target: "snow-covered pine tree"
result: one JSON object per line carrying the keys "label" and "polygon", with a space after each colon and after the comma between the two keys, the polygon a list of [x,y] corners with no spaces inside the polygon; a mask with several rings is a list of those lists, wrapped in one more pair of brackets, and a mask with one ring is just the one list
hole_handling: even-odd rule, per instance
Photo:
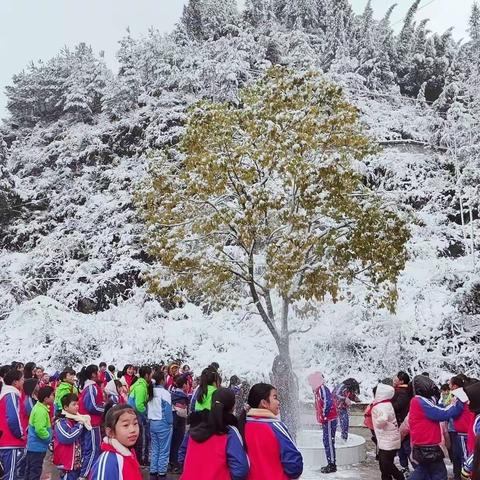
{"label": "snow-covered pine tree", "polygon": [[290,29],[301,29],[312,30],[318,28],[320,17],[317,0],[297,0],[295,1],[287,1],[284,6],[281,18],[286,27]]}
{"label": "snow-covered pine tree", "polygon": [[189,0],[188,4],[185,6],[182,21],[185,26],[187,33],[193,38],[200,40],[206,40],[210,38],[217,38],[228,33],[228,26],[239,24],[239,15],[236,0]]}
{"label": "snow-covered pine tree", "polygon": [[101,111],[102,107],[102,98],[107,81],[107,69],[103,59],[96,58],[91,47],[83,43],[76,46],[72,59],[73,63],[70,74],[65,83],[66,90],[64,96],[64,111],[73,113],[77,118],[87,121],[91,119],[92,115]]}
{"label": "snow-covered pine tree", "polygon": [[102,102],[102,110],[106,111],[112,118],[120,118],[122,115],[138,106],[138,101],[140,96],[143,91],[143,84],[138,65],[138,60],[139,54],[137,41],[132,38],[127,28],[127,35],[120,40],[120,47],[117,53],[117,58],[119,62],[119,71],[118,76],[107,78],[106,85]]}
{"label": "snow-covered pine tree", "polygon": [[346,56],[350,56],[350,49],[354,40],[354,16],[352,8],[348,0],[327,0],[325,12],[325,33],[322,48],[320,62],[322,69],[327,70],[338,55]]}

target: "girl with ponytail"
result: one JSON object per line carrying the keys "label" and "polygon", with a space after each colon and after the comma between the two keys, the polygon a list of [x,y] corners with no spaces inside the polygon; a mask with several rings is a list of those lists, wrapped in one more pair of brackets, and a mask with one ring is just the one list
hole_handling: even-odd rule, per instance
{"label": "girl with ponytail", "polygon": [[303,460],[301,455],[290,436],[286,427],[278,418],[280,411],[280,404],[277,397],[277,390],[271,385],[264,383],[259,383],[252,387],[248,396],[249,411],[244,413],[243,417],[244,433],[246,448],[248,452],[250,461],[250,469],[249,480],[287,480],[299,478],[303,471]]}
{"label": "girl with ponytail", "polygon": [[235,402],[235,394],[230,389],[220,388],[213,393],[210,411],[203,421],[191,428],[186,438],[187,445],[182,480],[245,480],[249,472],[249,464],[241,436],[237,428],[237,420],[233,413]]}

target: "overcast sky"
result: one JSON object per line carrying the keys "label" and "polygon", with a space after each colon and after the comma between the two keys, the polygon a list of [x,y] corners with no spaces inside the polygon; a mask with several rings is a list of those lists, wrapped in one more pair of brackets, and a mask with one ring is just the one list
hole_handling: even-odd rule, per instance
{"label": "overcast sky", "polygon": [[[106,61],[112,68],[116,68],[115,53],[120,39],[129,27],[133,36],[146,32],[151,25],[163,31],[169,31],[180,17],[185,0],[0,0],[0,117],[6,116],[4,87],[10,83],[12,75],[22,70],[29,62],[52,57],[65,45],[71,47],[82,41],[92,45],[96,52],[104,50]],[[453,25],[456,39],[465,38],[469,13],[474,0],[422,0],[418,18],[430,18],[430,30],[443,31]],[[397,28],[413,0],[372,0],[377,16],[382,16],[393,2],[398,5],[392,17],[392,21]],[[354,9],[361,12],[367,0],[351,0]]]}

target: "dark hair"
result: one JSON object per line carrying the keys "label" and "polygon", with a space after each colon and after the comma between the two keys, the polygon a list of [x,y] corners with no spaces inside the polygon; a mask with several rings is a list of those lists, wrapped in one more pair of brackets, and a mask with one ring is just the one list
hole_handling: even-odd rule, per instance
{"label": "dark hair", "polygon": [[118,423],[119,419],[123,413],[130,413],[136,417],[137,416],[135,410],[130,405],[126,404],[119,404],[110,408],[105,416],[105,427],[111,429],[115,431],[116,424]]}
{"label": "dark hair", "polygon": [[429,372],[424,372],[420,375],[430,378],[430,376]]}
{"label": "dark hair", "polygon": [[32,378],[33,376],[33,371],[35,368],[36,364],[33,362],[27,362],[24,367],[24,378],[27,379]]}
{"label": "dark hair", "polygon": [[39,389],[37,396],[37,398],[39,402],[43,402],[46,398],[50,397],[54,392],[54,390],[52,387],[48,386],[44,386]]}
{"label": "dark hair", "polygon": [[174,380],[174,383],[177,388],[183,388],[186,383],[187,383],[187,379],[186,376],[182,375],[177,375]]}
{"label": "dark hair", "polygon": [[212,433],[215,434],[227,433],[227,425],[229,425],[227,415],[230,415],[235,405],[235,394],[231,389],[225,388],[218,388],[212,396],[212,405],[209,416],[209,423],[212,428]]}
{"label": "dark hair", "polygon": [[82,368],[78,375],[80,389],[83,389],[86,381],[91,379],[94,374],[98,373],[99,369],[97,365],[92,364],[90,365]]}
{"label": "dark hair", "polygon": [[234,376],[231,376],[229,384],[230,387],[240,385],[241,383],[241,381],[237,375],[232,375]]}
{"label": "dark hair", "polygon": [[109,365],[108,368],[108,372],[109,370],[112,374],[115,370],[115,366],[113,365]]}
{"label": "dark hair", "polygon": [[165,380],[165,376],[163,372],[160,370],[156,370],[152,378],[153,381],[148,385],[148,391],[149,401],[153,399],[154,393],[154,388],[156,385],[160,385]]}
{"label": "dark hair", "polygon": [[127,363],[123,368],[124,369],[120,372],[118,372],[118,378],[122,378],[123,376],[127,374],[127,370],[130,368],[133,368],[133,365],[131,363]]}
{"label": "dark hair", "polygon": [[450,387],[448,383],[445,383],[441,385],[441,391],[444,392],[449,391],[450,389]]}
{"label": "dark hair", "polygon": [[11,366],[11,368],[17,369],[22,368],[24,368],[24,364],[22,362],[12,361]]}
{"label": "dark hair", "polygon": [[450,383],[453,385],[455,385],[460,388],[463,388],[464,386],[465,380],[463,376],[459,375],[455,376],[450,379]]}
{"label": "dark hair", "polygon": [[74,369],[69,367],[67,367],[60,373],[59,378],[60,381],[64,381],[67,375],[67,374],[71,374],[75,375],[76,373]]}
{"label": "dark hair", "polygon": [[397,373],[397,377],[402,383],[403,384],[408,385],[410,382],[410,376],[404,371],[400,371]]}
{"label": "dark hair", "polygon": [[209,368],[216,370],[218,373],[218,371],[220,367],[218,363],[216,362],[212,362],[209,366]]}
{"label": "dark hair", "polygon": [[152,368],[149,366],[143,365],[145,366],[141,366],[138,372],[140,378],[144,378],[146,374],[147,375],[150,375],[152,372]]}
{"label": "dark hair", "polygon": [[30,379],[25,379],[23,387],[23,391],[25,395],[31,397],[37,386],[39,381],[37,378],[28,378]]}
{"label": "dark hair", "polygon": [[106,367],[107,367],[107,366],[106,362],[103,362],[103,361],[99,363],[99,368]]}
{"label": "dark hair", "polygon": [[7,372],[11,369],[11,365],[4,365],[0,367],[0,377],[4,378]]}
{"label": "dark hair", "polygon": [[201,443],[207,440],[214,435],[227,434],[229,425],[237,425],[236,417],[232,413],[235,403],[235,394],[231,389],[225,388],[220,388],[212,395],[212,405],[211,409],[206,416],[202,416],[202,421],[190,429],[190,436],[196,441]]}
{"label": "dark hair", "polygon": [[276,389],[271,384],[263,383],[257,383],[251,387],[248,397],[247,401],[248,405],[252,408],[258,408],[262,400],[268,400],[270,396],[271,391]]}
{"label": "dark hair", "polygon": [[211,367],[207,367],[207,368],[203,370],[200,377],[200,381],[199,386],[197,392],[197,401],[203,402],[207,394],[209,385],[213,385],[215,382],[219,383],[220,377],[217,371]]}
{"label": "dark hair", "polygon": [[23,377],[23,373],[20,371],[14,368],[10,368],[4,376],[4,383],[11,386],[15,381],[19,381]]}
{"label": "dark hair", "polygon": [[62,408],[68,407],[72,402],[78,402],[79,398],[77,394],[73,393],[70,393],[61,398],[61,402]]}

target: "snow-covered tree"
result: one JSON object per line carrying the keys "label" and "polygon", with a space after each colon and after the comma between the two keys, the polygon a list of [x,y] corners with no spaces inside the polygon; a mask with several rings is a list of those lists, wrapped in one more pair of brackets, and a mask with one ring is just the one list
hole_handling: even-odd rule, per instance
{"label": "snow-covered tree", "polygon": [[209,38],[217,38],[228,33],[228,27],[238,23],[239,17],[236,0],[189,0],[189,2],[184,8],[182,20],[188,34],[193,38],[200,40],[205,40]]}
{"label": "snow-covered tree", "polygon": [[376,150],[362,131],[356,109],[345,101],[339,88],[326,82],[316,73],[297,74],[277,67],[269,71],[260,81],[242,90],[240,105],[200,102],[190,113],[185,134],[178,147],[181,156],[172,156],[165,150],[153,165],[150,177],[138,194],[138,201],[148,232],[146,239],[151,255],[158,260],[158,265],[150,277],[151,290],[160,295],[176,293],[218,306],[244,305],[247,299],[275,339],[279,353],[278,361],[284,366],[283,379],[291,390],[283,393],[284,417],[292,430],[296,429],[296,406],[298,398],[290,355],[290,339],[301,328],[291,323],[292,312],[330,298],[336,301],[345,297],[357,281],[365,285],[367,298],[373,303],[393,310],[397,299],[396,280],[406,261],[405,243],[409,235],[402,221],[365,187],[361,176],[354,171],[353,164]]}
{"label": "snow-covered tree", "polygon": [[86,120],[90,119],[92,115],[101,111],[102,105],[102,99],[108,76],[107,69],[103,59],[96,58],[91,47],[81,42],[75,49],[72,59],[73,62],[70,74],[66,80],[65,85],[66,90],[64,96],[64,111],[73,113],[81,119]]}

